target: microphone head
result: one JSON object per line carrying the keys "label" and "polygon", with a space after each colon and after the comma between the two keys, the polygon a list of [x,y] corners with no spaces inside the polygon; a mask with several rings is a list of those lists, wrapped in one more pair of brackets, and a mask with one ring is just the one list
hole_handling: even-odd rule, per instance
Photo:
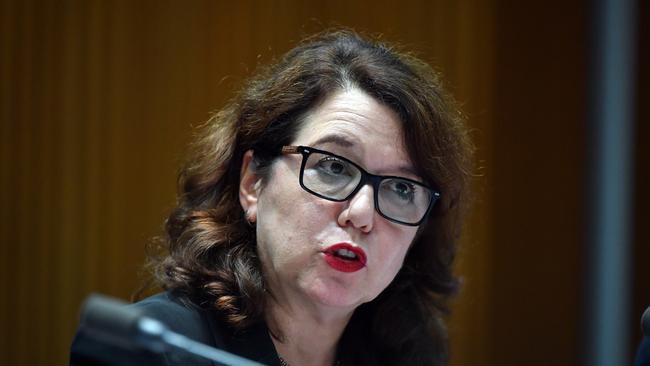
{"label": "microphone head", "polygon": [[97,294],[92,294],[87,298],[82,307],[81,318],[81,323],[83,330],[93,337],[101,341],[127,348],[134,348],[133,339],[138,331],[138,324],[143,315],[138,309],[131,307],[127,307],[125,302],[120,300],[103,295]]}
{"label": "microphone head", "polygon": [[641,318],[641,326],[643,333],[645,336],[650,337],[650,307],[648,307],[644,312]]}

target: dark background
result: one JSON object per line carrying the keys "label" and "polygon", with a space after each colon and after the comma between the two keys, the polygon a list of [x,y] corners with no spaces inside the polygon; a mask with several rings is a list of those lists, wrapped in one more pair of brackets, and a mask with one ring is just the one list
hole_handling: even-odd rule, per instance
{"label": "dark background", "polygon": [[[443,72],[447,85],[464,107],[478,150],[477,203],[466,228],[457,271],[465,280],[451,317],[452,365],[574,365],[583,363],[588,256],[591,246],[587,239],[588,189],[589,139],[594,127],[589,115],[592,4],[587,1],[362,1],[268,1],[246,2],[216,1],[0,1],[0,285],[0,365],[65,365],[81,302],[91,291],[127,298],[140,285],[145,243],[160,232],[165,215],[174,206],[175,176],[194,127],[223,105],[251,72],[291,48],[302,37],[333,25],[344,25],[403,44]],[[649,113],[649,1],[638,1],[639,25],[635,148],[633,261],[630,265],[632,296],[629,314],[630,358],[640,337],[638,318],[650,301],[649,192]]]}

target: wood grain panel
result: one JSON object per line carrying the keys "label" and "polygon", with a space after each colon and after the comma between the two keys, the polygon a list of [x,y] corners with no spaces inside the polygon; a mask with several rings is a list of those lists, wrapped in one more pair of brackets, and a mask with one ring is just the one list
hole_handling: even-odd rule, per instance
{"label": "wood grain panel", "polygon": [[[478,3],[441,1],[307,2],[298,1],[254,2],[198,1],[188,3],[173,1],[2,1],[0,19],[0,119],[0,241],[0,279],[4,293],[1,299],[0,365],[65,365],[81,299],[94,290],[127,299],[139,283],[138,271],[143,260],[145,243],[159,232],[165,215],[174,204],[175,174],[190,136],[191,126],[207,119],[209,112],[223,105],[233,92],[254,69],[286,51],[304,36],[335,24],[350,26],[408,46],[445,73],[449,85],[463,105],[475,130],[483,167],[491,167],[493,20],[489,2]],[[465,278],[466,290],[459,298],[451,325],[454,365],[485,364],[490,330],[487,320],[490,299],[490,198],[481,199],[468,227],[458,271]],[[488,174],[478,188],[487,191]]]}
{"label": "wood grain panel", "polygon": [[587,164],[584,160],[586,146],[585,133],[588,126],[585,110],[587,55],[586,42],[587,15],[580,3],[522,3],[503,1],[497,2],[495,22],[499,25],[495,35],[494,116],[492,135],[495,163],[491,172],[494,176],[492,216],[492,266],[490,288],[492,295],[489,312],[492,332],[490,365],[579,365],[581,310],[583,283],[584,184]]}

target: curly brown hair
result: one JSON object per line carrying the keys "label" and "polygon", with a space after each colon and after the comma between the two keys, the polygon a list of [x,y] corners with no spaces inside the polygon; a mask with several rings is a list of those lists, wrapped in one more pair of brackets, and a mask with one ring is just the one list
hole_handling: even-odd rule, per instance
{"label": "curly brown hair", "polygon": [[242,330],[262,320],[265,309],[265,283],[256,249],[255,229],[247,221],[237,196],[243,155],[248,150],[253,150],[259,175],[264,176],[265,170],[280,153],[282,146],[291,144],[305,114],[334,92],[351,86],[358,88],[395,111],[403,124],[405,146],[422,179],[440,190],[441,197],[420,229],[400,271],[393,282],[374,301],[358,307],[341,340],[339,350],[345,363],[370,362],[376,364],[441,365],[448,361],[447,335],[442,319],[448,310],[446,302],[459,286],[452,269],[463,214],[467,205],[472,149],[462,115],[451,98],[443,89],[438,74],[419,59],[378,41],[365,38],[350,30],[326,31],[308,38],[273,65],[261,69],[224,108],[216,113],[201,127],[186,164],[180,172],[178,202],[166,222],[166,237],[162,243],[164,255],[152,258],[154,277],[164,289],[175,291],[197,305],[216,309],[233,328]]}

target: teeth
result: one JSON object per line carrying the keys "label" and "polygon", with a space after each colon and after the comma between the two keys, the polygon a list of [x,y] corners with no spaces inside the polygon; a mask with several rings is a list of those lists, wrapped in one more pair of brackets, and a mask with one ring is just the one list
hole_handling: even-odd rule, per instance
{"label": "teeth", "polygon": [[350,250],[346,249],[338,249],[336,252],[337,255],[348,259],[356,259],[357,257],[355,253]]}

